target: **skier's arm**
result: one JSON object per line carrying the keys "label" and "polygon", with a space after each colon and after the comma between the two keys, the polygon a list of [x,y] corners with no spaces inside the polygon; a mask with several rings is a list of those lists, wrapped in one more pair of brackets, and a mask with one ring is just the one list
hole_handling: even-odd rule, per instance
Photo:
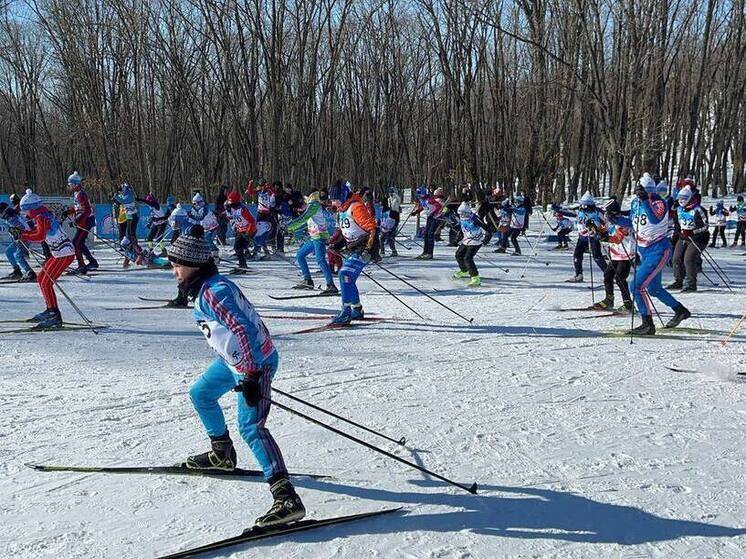
{"label": "skier's arm", "polygon": [[49,219],[42,215],[39,215],[34,218],[35,229],[22,231],[20,237],[22,241],[35,242],[40,242],[44,241],[51,226]]}
{"label": "skier's arm", "polygon": [[314,202],[309,204],[304,213],[290,222],[287,227],[288,232],[292,233],[296,230],[306,225],[308,219],[310,219],[315,216],[318,212],[320,208],[320,204]]}

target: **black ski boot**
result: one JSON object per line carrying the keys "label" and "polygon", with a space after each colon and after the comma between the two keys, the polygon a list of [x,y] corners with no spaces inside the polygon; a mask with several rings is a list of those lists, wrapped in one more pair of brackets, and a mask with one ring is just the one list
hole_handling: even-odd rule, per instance
{"label": "black ski boot", "polygon": [[678,290],[683,288],[683,281],[680,279],[676,279],[675,281],[667,286],[666,285],[666,289],[671,290],[676,289]]}
{"label": "black ski boot", "polygon": [[312,290],[315,288],[315,284],[311,278],[304,278],[303,280],[294,286],[293,285],[293,289]]}
{"label": "black ski boot", "polygon": [[613,309],[614,304],[614,300],[604,299],[597,302],[592,305],[592,309],[597,310],[606,310]]}
{"label": "black ski boot", "polygon": [[674,308],[675,314],[673,318],[669,320],[665,326],[665,328],[674,328],[678,326],[682,321],[688,319],[691,315],[690,311],[682,305],[678,305],[680,306]]}
{"label": "black ski boot", "polygon": [[656,331],[652,316],[646,316],[642,318],[642,323],[638,326],[627,332],[627,334],[630,334],[638,336],[650,336],[654,335]]}
{"label": "black ski boot", "polygon": [[693,292],[697,292],[697,286],[696,282],[689,282],[682,288],[681,293]]}
{"label": "black ski boot", "polygon": [[237,456],[231,439],[227,431],[225,435],[218,437],[210,437],[211,441],[212,450],[205,453],[188,457],[184,465],[187,469],[204,470],[215,470],[230,471],[236,469]]}
{"label": "black ski boot", "polygon": [[327,284],[326,288],[320,292],[322,293],[320,294],[331,295],[335,295],[339,294],[338,288],[332,283],[333,284]]}
{"label": "black ski boot", "polygon": [[22,277],[22,273],[19,267],[14,267],[11,273],[1,278],[0,279],[7,280],[17,280],[21,278]]}
{"label": "black ski boot", "polygon": [[19,283],[29,283],[36,282],[37,278],[36,273],[32,270],[30,270],[19,279]]}
{"label": "black ski boot", "polygon": [[279,525],[283,525],[300,520],[305,516],[305,508],[300,498],[297,494],[292,484],[287,477],[283,477],[271,484],[270,489],[274,499],[274,503],[267,513],[257,518],[255,524],[256,527],[267,527]]}

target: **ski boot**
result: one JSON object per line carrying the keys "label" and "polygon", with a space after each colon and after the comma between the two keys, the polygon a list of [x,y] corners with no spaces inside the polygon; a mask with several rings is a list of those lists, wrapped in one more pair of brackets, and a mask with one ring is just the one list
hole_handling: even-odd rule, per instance
{"label": "ski boot", "polygon": [[499,247],[492,252],[497,253],[505,253],[506,251],[507,250],[503,247]]}
{"label": "ski boot", "polygon": [[625,301],[624,304],[614,309],[615,314],[630,315],[633,309],[633,302],[631,301]]}
{"label": "ski boot", "polygon": [[697,286],[696,282],[689,282],[681,288],[681,293],[696,292],[697,292]]}
{"label": "ski boot", "polygon": [[523,253],[519,250],[516,250],[510,255],[515,256],[521,256],[522,254]]}
{"label": "ski boot", "polygon": [[552,248],[551,250],[562,250],[564,248],[563,245],[559,244],[557,246]]}
{"label": "ski boot", "polygon": [[477,276],[471,276],[471,277],[470,281],[465,285],[468,287],[479,287],[481,284],[481,279],[479,275],[475,275]]}
{"label": "ski boot", "polygon": [[46,317],[37,323],[37,324],[34,328],[42,329],[46,329],[59,328],[63,326],[62,318],[59,310],[55,308],[53,309],[48,309],[48,313]]}
{"label": "ski boot", "polygon": [[594,310],[607,310],[612,309],[614,304],[613,300],[604,299],[593,304],[591,308]]}
{"label": "ski boot", "polygon": [[0,279],[5,280],[17,280],[21,278],[22,277],[22,273],[19,267],[14,267],[11,273],[1,278]]}
{"label": "ski boot", "polygon": [[666,287],[667,290],[679,290],[683,288],[683,281],[679,279],[676,279],[675,281],[667,286]]}
{"label": "ski boot", "polygon": [[341,325],[347,325],[351,323],[352,317],[351,306],[346,304],[345,304],[340,312],[336,316],[332,317],[330,324]]}
{"label": "ski boot", "polygon": [[364,319],[364,313],[363,308],[361,304],[359,304],[350,306],[350,312],[351,320],[360,320]]}
{"label": "ski boot", "polygon": [[338,295],[339,293],[338,288],[332,283],[328,284],[327,284],[326,288],[321,291],[320,293],[326,295]]}
{"label": "ski boot", "polygon": [[398,253],[395,249],[391,251],[391,257],[398,257]]}
{"label": "ski boot", "polygon": [[40,323],[46,320],[54,314],[54,310],[49,308],[44,311],[36,315],[27,321],[31,322]]}
{"label": "ski boot", "polygon": [[433,255],[428,253],[423,253],[415,258],[415,259],[420,260],[431,260],[433,259]]}
{"label": "ski boot", "polygon": [[691,315],[690,311],[682,305],[679,305],[673,309],[675,313],[673,318],[670,319],[665,326],[665,328],[674,328],[680,324],[684,320],[688,319]]}
{"label": "ski boot", "polygon": [[262,528],[279,525],[283,525],[300,520],[305,516],[305,508],[300,498],[297,494],[292,484],[287,477],[284,477],[271,484],[270,488],[274,501],[272,506],[267,513],[257,518],[254,526]]}
{"label": "ski boot", "polygon": [[293,289],[306,290],[311,290],[315,289],[315,285],[311,277],[305,278],[293,287]]}
{"label": "ski boot", "polygon": [[470,277],[469,273],[464,271],[458,270],[452,274],[452,278],[455,279],[462,279]]}
{"label": "ski boot", "polygon": [[218,437],[210,437],[212,450],[202,454],[189,456],[183,465],[188,469],[201,470],[214,470],[231,471],[236,468],[237,460],[237,456],[232,441],[228,432],[223,435]]}
{"label": "ski boot", "polygon": [[581,272],[580,274],[576,274],[573,278],[566,280],[565,279],[565,283],[583,283],[584,279],[583,280],[583,275]]}
{"label": "ski boot", "polygon": [[95,261],[88,263],[86,266],[86,271],[98,270],[99,266],[98,262],[96,261]]}
{"label": "ski boot", "polygon": [[18,283],[29,283],[36,282],[37,278],[36,273],[32,270],[30,270],[22,276],[18,281],[20,282]]}
{"label": "ski boot", "polygon": [[642,323],[638,326],[627,332],[628,336],[630,334],[640,336],[650,336],[654,335],[656,331],[652,316],[642,316]]}
{"label": "ski boot", "polygon": [[88,270],[86,266],[85,265],[81,265],[74,269],[67,272],[66,276],[67,275],[73,276],[86,275]]}

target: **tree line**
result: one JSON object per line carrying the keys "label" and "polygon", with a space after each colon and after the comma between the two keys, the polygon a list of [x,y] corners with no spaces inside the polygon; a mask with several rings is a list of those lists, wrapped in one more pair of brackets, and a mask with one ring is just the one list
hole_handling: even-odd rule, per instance
{"label": "tree line", "polygon": [[67,175],[76,169],[86,176],[88,187],[101,199],[123,180],[142,193],[187,195],[196,187],[213,194],[221,183],[241,188],[249,178],[279,180],[305,190],[348,178],[354,185],[413,187],[422,183],[450,187],[468,182],[477,188],[527,192],[540,202],[574,200],[587,189],[596,194],[624,194],[644,170],[671,181],[692,173],[707,195],[744,190],[746,163],[746,0],[15,0],[4,4],[0,26],[0,192],[19,191],[28,184],[45,193],[62,193]]}

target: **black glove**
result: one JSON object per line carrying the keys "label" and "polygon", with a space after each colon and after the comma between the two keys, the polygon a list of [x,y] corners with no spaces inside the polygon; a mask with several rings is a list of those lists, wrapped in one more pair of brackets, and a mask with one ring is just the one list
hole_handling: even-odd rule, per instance
{"label": "black glove", "polygon": [[261,390],[258,379],[253,377],[244,377],[234,389],[234,391],[241,392],[243,395],[247,403],[251,407],[256,407],[261,399]]}
{"label": "black glove", "polygon": [[649,195],[648,193],[643,186],[638,184],[635,191],[637,198],[644,201],[649,199]]}
{"label": "black glove", "polygon": [[12,227],[8,229],[8,231],[11,237],[15,240],[19,240],[21,235],[21,228]]}

